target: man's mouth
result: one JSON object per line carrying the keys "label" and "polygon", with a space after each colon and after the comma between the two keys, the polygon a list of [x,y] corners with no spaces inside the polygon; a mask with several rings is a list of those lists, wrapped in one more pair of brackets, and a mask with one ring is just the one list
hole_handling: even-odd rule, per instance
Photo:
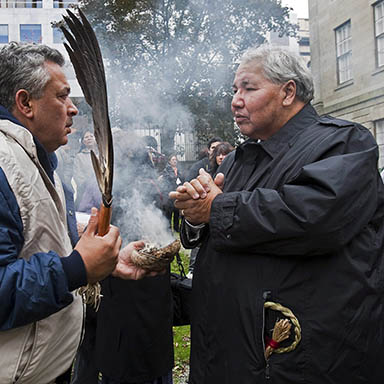
{"label": "man's mouth", "polygon": [[235,115],[235,120],[237,124],[240,124],[248,121],[249,120],[248,117],[241,115]]}

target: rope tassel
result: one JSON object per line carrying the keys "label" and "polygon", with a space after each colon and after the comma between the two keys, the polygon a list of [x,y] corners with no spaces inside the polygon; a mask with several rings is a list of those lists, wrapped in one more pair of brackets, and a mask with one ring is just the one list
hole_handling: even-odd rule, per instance
{"label": "rope tassel", "polygon": [[[272,335],[272,339],[267,338],[266,342],[265,355],[265,359],[268,360],[272,353],[284,353],[293,351],[297,346],[301,339],[301,327],[298,320],[290,309],[281,305],[281,304],[272,302],[268,301],[270,302],[265,302],[264,307],[266,309],[270,309],[281,312],[286,318],[277,320],[273,329]],[[294,340],[290,346],[284,347],[280,347],[280,343],[289,338],[291,331],[292,325],[294,326],[294,330],[295,334]]]}

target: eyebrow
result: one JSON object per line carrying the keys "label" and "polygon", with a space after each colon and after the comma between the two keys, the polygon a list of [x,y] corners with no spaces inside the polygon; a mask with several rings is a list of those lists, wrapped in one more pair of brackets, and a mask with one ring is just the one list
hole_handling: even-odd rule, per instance
{"label": "eyebrow", "polygon": [[[243,80],[242,82],[241,80],[240,86],[244,87],[248,85],[250,83],[252,83],[248,80]],[[235,84],[233,84],[232,87],[235,88],[238,86]]]}

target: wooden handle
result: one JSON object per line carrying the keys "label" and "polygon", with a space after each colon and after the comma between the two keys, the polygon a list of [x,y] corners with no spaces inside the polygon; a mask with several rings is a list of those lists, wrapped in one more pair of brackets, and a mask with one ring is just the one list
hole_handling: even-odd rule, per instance
{"label": "wooden handle", "polygon": [[99,236],[103,236],[108,233],[111,219],[112,212],[112,208],[110,207],[108,208],[103,205],[105,204],[101,204],[99,212],[98,225],[98,234]]}

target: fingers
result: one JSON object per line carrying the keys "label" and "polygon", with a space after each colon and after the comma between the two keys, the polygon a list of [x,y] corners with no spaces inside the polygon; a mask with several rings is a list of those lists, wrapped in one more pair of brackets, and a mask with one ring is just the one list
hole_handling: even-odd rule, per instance
{"label": "fingers", "polygon": [[143,248],[144,248],[145,244],[146,243],[142,240],[138,240],[140,241],[135,241],[131,243],[134,249],[139,250]]}
{"label": "fingers", "polygon": [[98,209],[94,207],[91,210],[91,215],[86,229],[84,233],[86,235],[93,235],[97,233],[98,223]]}
{"label": "fingers", "polygon": [[197,178],[199,181],[201,185],[207,193],[211,190],[210,185],[213,181],[211,175],[202,168],[201,168],[199,172],[199,176]]}
{"label": "fingers", "polygon": [[215,178],[214,181],[214,182],[218,188],[219,187],[222,191],[224,184],[224,180],[225,178],[223,173],[218,173]]}
{"label": "fingers", "polygon": [[[212,189],[212,187],[216,187],[216,186],[210,174],[206,172],[202,167],[199,172],[199,176],[197,178],[185,183],[181,186],[179,186],[176,190],[169,193],[169,197],[173,200],[183,202],[193,199],[191,200],[205,199],[207,195]],[[217,179],[221,182],[223,182],[224,175],[220,174],[223,175]],[[177,208],[181,208],[176,205],[176,202],[175,205]]]}

